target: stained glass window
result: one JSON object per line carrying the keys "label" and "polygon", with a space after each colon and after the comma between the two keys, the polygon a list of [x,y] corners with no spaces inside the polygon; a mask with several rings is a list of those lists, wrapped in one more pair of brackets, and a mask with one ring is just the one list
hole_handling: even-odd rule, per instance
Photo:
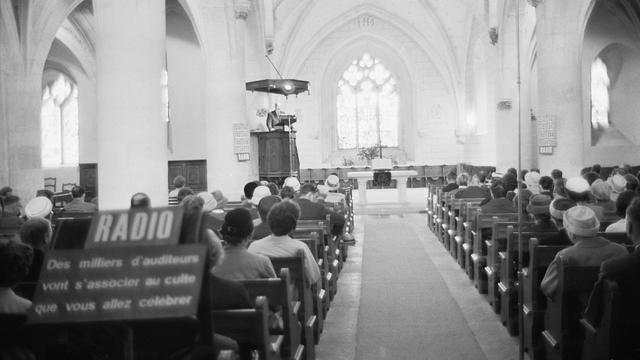
{"label": "stained glass window", "polygon": [[598,56],[592,64],[591,71],[591,119],[593,129],[609,128],[610,124],[609,120],[610,102],[609,94],[610,80],[608,73],[607,66]]}
{"label": "stained glass window", "polygon": [[338,148],[345,149],[368,147],[379,144],[392,147],[398,146],[398,113],[399,99],[397,91],[397,82],[390,72],[378,59],[365,52],[359,59],[354,59],[347,68],[338,82],[337,109],[337,120]]}
{"label": "stained glass window", "polygon": [[41,114],[41,136],[42,162],[43,166],[73,166],[78,164],[79,141],[78,134],[78,89],[74,82],[61,73],[55,80],[47,85],[43,90]]}

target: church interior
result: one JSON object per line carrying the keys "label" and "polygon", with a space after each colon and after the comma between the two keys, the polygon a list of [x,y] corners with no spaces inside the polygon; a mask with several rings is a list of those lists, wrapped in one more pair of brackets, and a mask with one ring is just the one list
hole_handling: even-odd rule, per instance
{"label": "church interior", "polygon": [[[640,312],[627,305],[639,300],[640,246],[640,123],[634,120],[640,109],[640,0],[0,0],[0,351],[0,359],[532,359],[640,359]],[[217,303],[240,293],[247,294],[248,305]],[[575,248],[591,248],[595,254],[585,255]],[[263,275],[249,274],[247,262]]]}

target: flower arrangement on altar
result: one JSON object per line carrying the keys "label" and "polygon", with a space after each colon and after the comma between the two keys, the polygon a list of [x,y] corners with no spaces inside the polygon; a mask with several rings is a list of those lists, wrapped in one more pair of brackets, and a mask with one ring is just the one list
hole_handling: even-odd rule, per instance
{"label": "flower arrangement on altar", "polygon": [[378,145],[374,145],[369,147],[364,147],[358,150],[357,155],[360,159],[369,161],[378,157],[379,157],[380,152],[380,148]]}
{"label": "flower arrangement on altar", "polygon": [[266,117],[268,113],[268,109],[263,107],[264,108],[258,108],[256,111],[256,116],[260,118]]}

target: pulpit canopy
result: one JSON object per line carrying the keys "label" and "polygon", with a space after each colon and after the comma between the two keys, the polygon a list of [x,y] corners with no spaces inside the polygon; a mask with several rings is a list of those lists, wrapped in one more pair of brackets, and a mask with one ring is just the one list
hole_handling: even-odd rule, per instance
{"label": "pulpit canopy", "polygon": [[259,80],[246,83],[246,91],[254,91],[279,94],[286,96],[294,94],[295,95],[304,92],[309,92],[309,82],[307,81],[292,79],[266,79],[262,80]]}

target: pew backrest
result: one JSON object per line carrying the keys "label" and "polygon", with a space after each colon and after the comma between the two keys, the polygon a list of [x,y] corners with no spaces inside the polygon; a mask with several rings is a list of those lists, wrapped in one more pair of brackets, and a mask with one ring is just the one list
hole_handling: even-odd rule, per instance
{"label": "pew backrest", "polygon": [[280,348],[284,338],[282,335],[273,337],[270,335],[268,327],[268,301],[266,297],[258,296],[255,301],[255,308],[251,309],[223,310],[214,310],[211,315],[215,328],[215,332],[233,339],[237,341],[240,349],[241,356],[245,357],[253,350],[257,350],[259,354],[259,359],[278,359],[280,356]]}

